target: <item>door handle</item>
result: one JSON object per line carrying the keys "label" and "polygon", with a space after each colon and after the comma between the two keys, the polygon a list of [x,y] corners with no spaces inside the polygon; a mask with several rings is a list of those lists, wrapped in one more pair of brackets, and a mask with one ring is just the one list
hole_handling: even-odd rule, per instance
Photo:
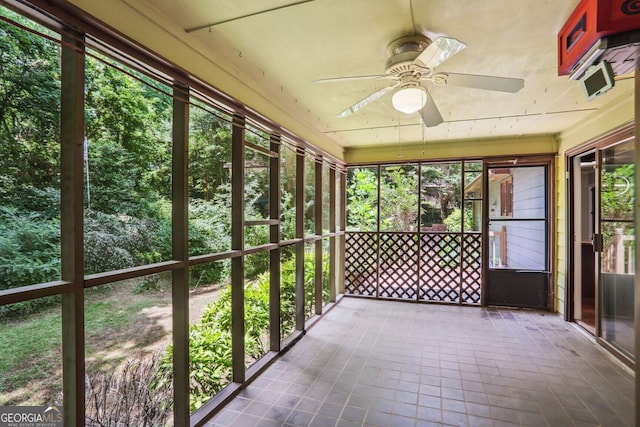
{"label": "door handle", "polygon": [[596,252],[603,252],[604,243],[603,242],[603,235],[599,233],[595,233],[593,236],[592,242],[593,246],[593,251]]}

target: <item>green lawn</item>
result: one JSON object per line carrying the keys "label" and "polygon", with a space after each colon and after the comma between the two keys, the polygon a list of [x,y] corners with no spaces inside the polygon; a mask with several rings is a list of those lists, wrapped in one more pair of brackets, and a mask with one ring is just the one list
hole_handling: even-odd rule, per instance
{"label": "green lawn", "polygon": [[[62,387],[62,362],[61,311],[59,306],[17,319],[4,320],[0,324],[0,405],[48,404],[59,398]],[[130,293],[132,286],[125,284],[119,286],[87,291],[87,303],[85,309],[86,350],[87,370],[91,372],[116,366],[134,351],[154,344],[166,338],[167,332],[143,310],[153,307],[166,308],[170,297],[169,292],[151,292],[140,294]]]}
{"label": "green lawn", "polygon": [[62,367],[61,354],[61,314],[59,309],[49,309],[44,312],[21,319],[2,322],[0,328],[0,405],[17,404],[40,404],[45,403],[38,398],[39,393],[46,393],[48,399],[55,399],[62,387],[61,380]]}

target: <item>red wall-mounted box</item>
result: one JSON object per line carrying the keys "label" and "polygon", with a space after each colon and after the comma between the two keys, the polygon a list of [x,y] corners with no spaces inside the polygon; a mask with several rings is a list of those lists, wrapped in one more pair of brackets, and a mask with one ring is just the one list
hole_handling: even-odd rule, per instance
{"label": "red wall-mounted box", "polygon": [[636,0],[581,0],[561,30],[558,35],[558,75],[569,75],[572,68],[585,54],[596,41],[605,36],[633,30],[640,29],[640,2]]}

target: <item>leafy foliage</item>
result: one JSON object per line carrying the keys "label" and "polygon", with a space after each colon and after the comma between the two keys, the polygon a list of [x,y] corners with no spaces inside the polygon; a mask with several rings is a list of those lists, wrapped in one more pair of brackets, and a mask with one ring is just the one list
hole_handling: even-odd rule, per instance
{"label": "leafy foliage", "polygon": [[281,194],[281,216],[280,220],[281,240],[286,240],[295,238],[295,202],[294,195],[282,189]]}
{"label": "leafy foliage", "polygon": [[[60,279],[60,228],[58,216],[59,210],[59,167],[60,55],[59,48],[55,43],[32,34],[3,20],[0,24],[0,207],[0,290]],[[0,316],[30,312],[48,304],[57,298],[44,298],[0,307]],[[37,26],[24,18],[3,8],[0,12],[5,16],[25,26]],[[47,32],[43,27],[37,30]]]}
{"label": "leafy foliage", "polygon": [[[232,342],[231,337],[232,315],[232,294],[230,285],[225,288],[216,301],[208,305],[198,323],[191,325],[189,335],[190,381],[191,385],[190,402],[192,412],[197,409],[232,381]],[[269,324],[270,314],[269,293],[270,281],[268,271],[246,282],[244,290],[245,328],[245,362],[249,365],[264,355],[268,351]],[[295,329],[295,293],[296,287],[295,275],[296,265],[295,258],[289,258],[281,264],[281,311],[280,322],[281,338],[288,336]],[[313,286],[313,271],[315,264],[315,257],[308,253],[305,257],[305,312],[311,316],[314,312],[315,290]],[[172,358],[173,348],[169,346],[160,367],[163,375],[170,375],[172,367]],[[322,272],[328,278],[328,270]]]}
{"label": "leafy foliage", "polygon": [[[449,216],[445,218],[443,222],[445,225],[447,231],[452,232],[462,232],[462,209],[455,207]],[[474,226],[473,218],[471,212],[465,211],[464,230],[473,230]]]}
{"label": "leafy foliage", "polygon": [[454,210],[461,207],[461,193],[462,189],[461,174],[461,166],[458,162],[448,164],[426,164],[422,165],[422,187],[421,191],[422,205],[422,223],[430,225],[437,223],[439,224],[444,223],[445,219],[451,215]]}
{"label": "leafy foliage", "polygon": [[377,207],[378,188],[376,171],[370,168],[356,168],[348,170],[347,203],[347,228],[362,231],[375,231],[377,228],[378,217]]}
{"label": "leafy foliage", "polygon": [[152,204],[161,197],[169,197],[170,182],[171,136],[171,101],[168,96],[142,83],[147,78],[141,77],[135,79],[112,66],[108,62],[91,59],[86,61],[86,136],[89,142],[88,153],[88,166],[91,209],[112,214],[125,214],[136,217],[153,216]]}
{"label": "leafy foliage", "polygon": [[296,264],[292,254],[287,254],[281,263],[280,304],[280,336],[281,340],[289,336],[295,330],[296,314]]}
{"label": "leafy foliage", "polygon": [[[231,287],[227,286],[218,299],[207,307],[201,318],[200,322],[191,326],[189,335],[190,347],[189,353],[190,367],[191,396],[190,401],[192,411],[199,407],[217,393],[227,384],[232,381],[232,351],[231,328],[232,321],[231,302]],[[265,345],[262,341],[264,334],[268,332],[269,318],[269,284],[268,275],[264,274],[256,280],[248,282],[245,288],[245,351],[249,360],[256,360],[264,354]],[[165,356],[161,367],[167,374],[171,372],[172,366],[172,347],[169,347]]]}
{"label": "leafy foliage", "polygon": [[159,236],[159,223],[155,221],[138,219],[123,215],[117,216],[99,212],[87,211],[85,217],[85,270],[87,274],[119,269],[156,262],[169,257],[170,247],[166,242],[162,243],[157,237]]}
{"label": "leafy foliage", "polygon": [[[15,194],[32,187],[42,190],[56,186],[59,166],[59,148],[58,139],[59,131],[60,85],[59,79],[60,71],[59,49],[54,43],[25,31],[6,22],[0,22],[0,142],[0,163],[0,204],[5,205],[14,205]],[[27,24],[28,20],[4,9],[2,13],[23,24]]]}
{"label": "leafy foliage", "polygon": [[386,231],[415,231],[417,228],[418,206],[418,178],[417,171],[415,166],[390,166],[383,169],[380,182],[380,229]]}
{"label": "leafy foliage", "polygon": [[202,108],[195,107],[190,109],[189,169],[190,196],[195,199],[202,199],[209,201],[215,198],[220,193],[220,187],[228,184],[230,177],[230,170],[226,165],[231,159],[231,127],[230,123],[207,111]]}
{"label": "leafy foliage", "polygon": [[[462,188],[460,163],[448,164],[423,164],[421,168],[421,181],[418,178],[418,172],[416,166],[389,166],[382,168],[378,186],[378,176],[375,168],[353,168],[348,170],[347,199],[347,226],[349,230],[372,231],[377,230],[378,210],[380,217],[380,231],[416,231],[418,226],[418,205],[421,204],[421,225],[427,225],[448,223],[451,231],[459,231],[460,227],[456,227],[456,221],[460,222],[462,204],[461,195]],[[472,219],[467,214],[465,229],[473,229]],[[378,193],[380,198],[380,205],[378,209]],[[417,188],[419,180],[422,188]]]}
{"label": "leafy foliage", "polygon": [[[134,71],[97,53],[92,51],[93,56],[86,59],[85,124],[88,147],[86,157],[85,270],[87,274],[118,269],[171,259],[171,219],[170,192],[172,98],[166,94],[169,89]],[[57,44],[5,22],[0,22],[0,126],[0,202],[6,209],[0,229],[0,261],[4,267],[2,289],[59,279],[60,249],[59,217],[60,213],[60,127],[60,50]],[[190,243],[196,254],[227,251],[230,246],[230,201],[229,170],[223,167],[230,157],[230,124],[202,109],[194,108],[191,122],[190,161],[192,185]],[[218,282],[228,274],[228,266],[218,263],[192,269],[193,284]],[[2,13],[26,26],[35,24],[3,8]],[[33,243],[47,245],[45,250],[25,244],[25,232]]]}
{"label": "leafy foliage", "polygon": [[635,192],[635,164],[625,164],[620,166],[606,168],[602,174],[602,189],[601,193],[602,217],[606,219],[632,219],[633,210],[628,208],[634,204]]}
{"label": "leafy foliage", "polygon": [[3,232],[0,238],[0,269],[3,279],[0,289],[7,289],[32,283],[34,276],[40,283],[58,279],[60,274],[58,241],[59,237],[59,224],[57,220],[42,218],[36,212],[26,213],[20,213],[16,208],[0,207],[0,222]]}
{"label": "leafy foliage", "polygon": [[[36,212],[23,212],[11,207],[0,207],[0,290],[57,280],[60,278],[59,220],[43,217]],[[8,306],[0,306],[0,317],[16,314],[25,314],[39,309],[57,300],[57,298],[50,297],[22,302]]]}

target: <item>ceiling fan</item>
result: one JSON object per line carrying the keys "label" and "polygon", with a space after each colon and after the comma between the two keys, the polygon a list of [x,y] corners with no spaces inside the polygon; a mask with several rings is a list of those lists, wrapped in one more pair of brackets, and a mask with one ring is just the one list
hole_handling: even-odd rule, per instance
{"label": "ceiling fan", "polygon": [[392,97],[392,103],[395,109],[406,114],[410,114],[420,111],[423,123],[428,127],[436,126],[444,121],[441,114],[423,82],[430,82],[435,85],[448,85],[514,93],[520,90],[524,85],[524,79],[492,76],[441,72],[435,72],[438,66],[465,48],[466,44],[454,38],[438,37],[433,40],[423,35],[404,36],[388,45],[389,55],[384,74],[321,79],[314,82],[329,82],[362,80],[367,79],[374,80],[387,79],[394,83],[369,95],[338,114],[337,117],[347,117],[390,92],[396,90]]}

